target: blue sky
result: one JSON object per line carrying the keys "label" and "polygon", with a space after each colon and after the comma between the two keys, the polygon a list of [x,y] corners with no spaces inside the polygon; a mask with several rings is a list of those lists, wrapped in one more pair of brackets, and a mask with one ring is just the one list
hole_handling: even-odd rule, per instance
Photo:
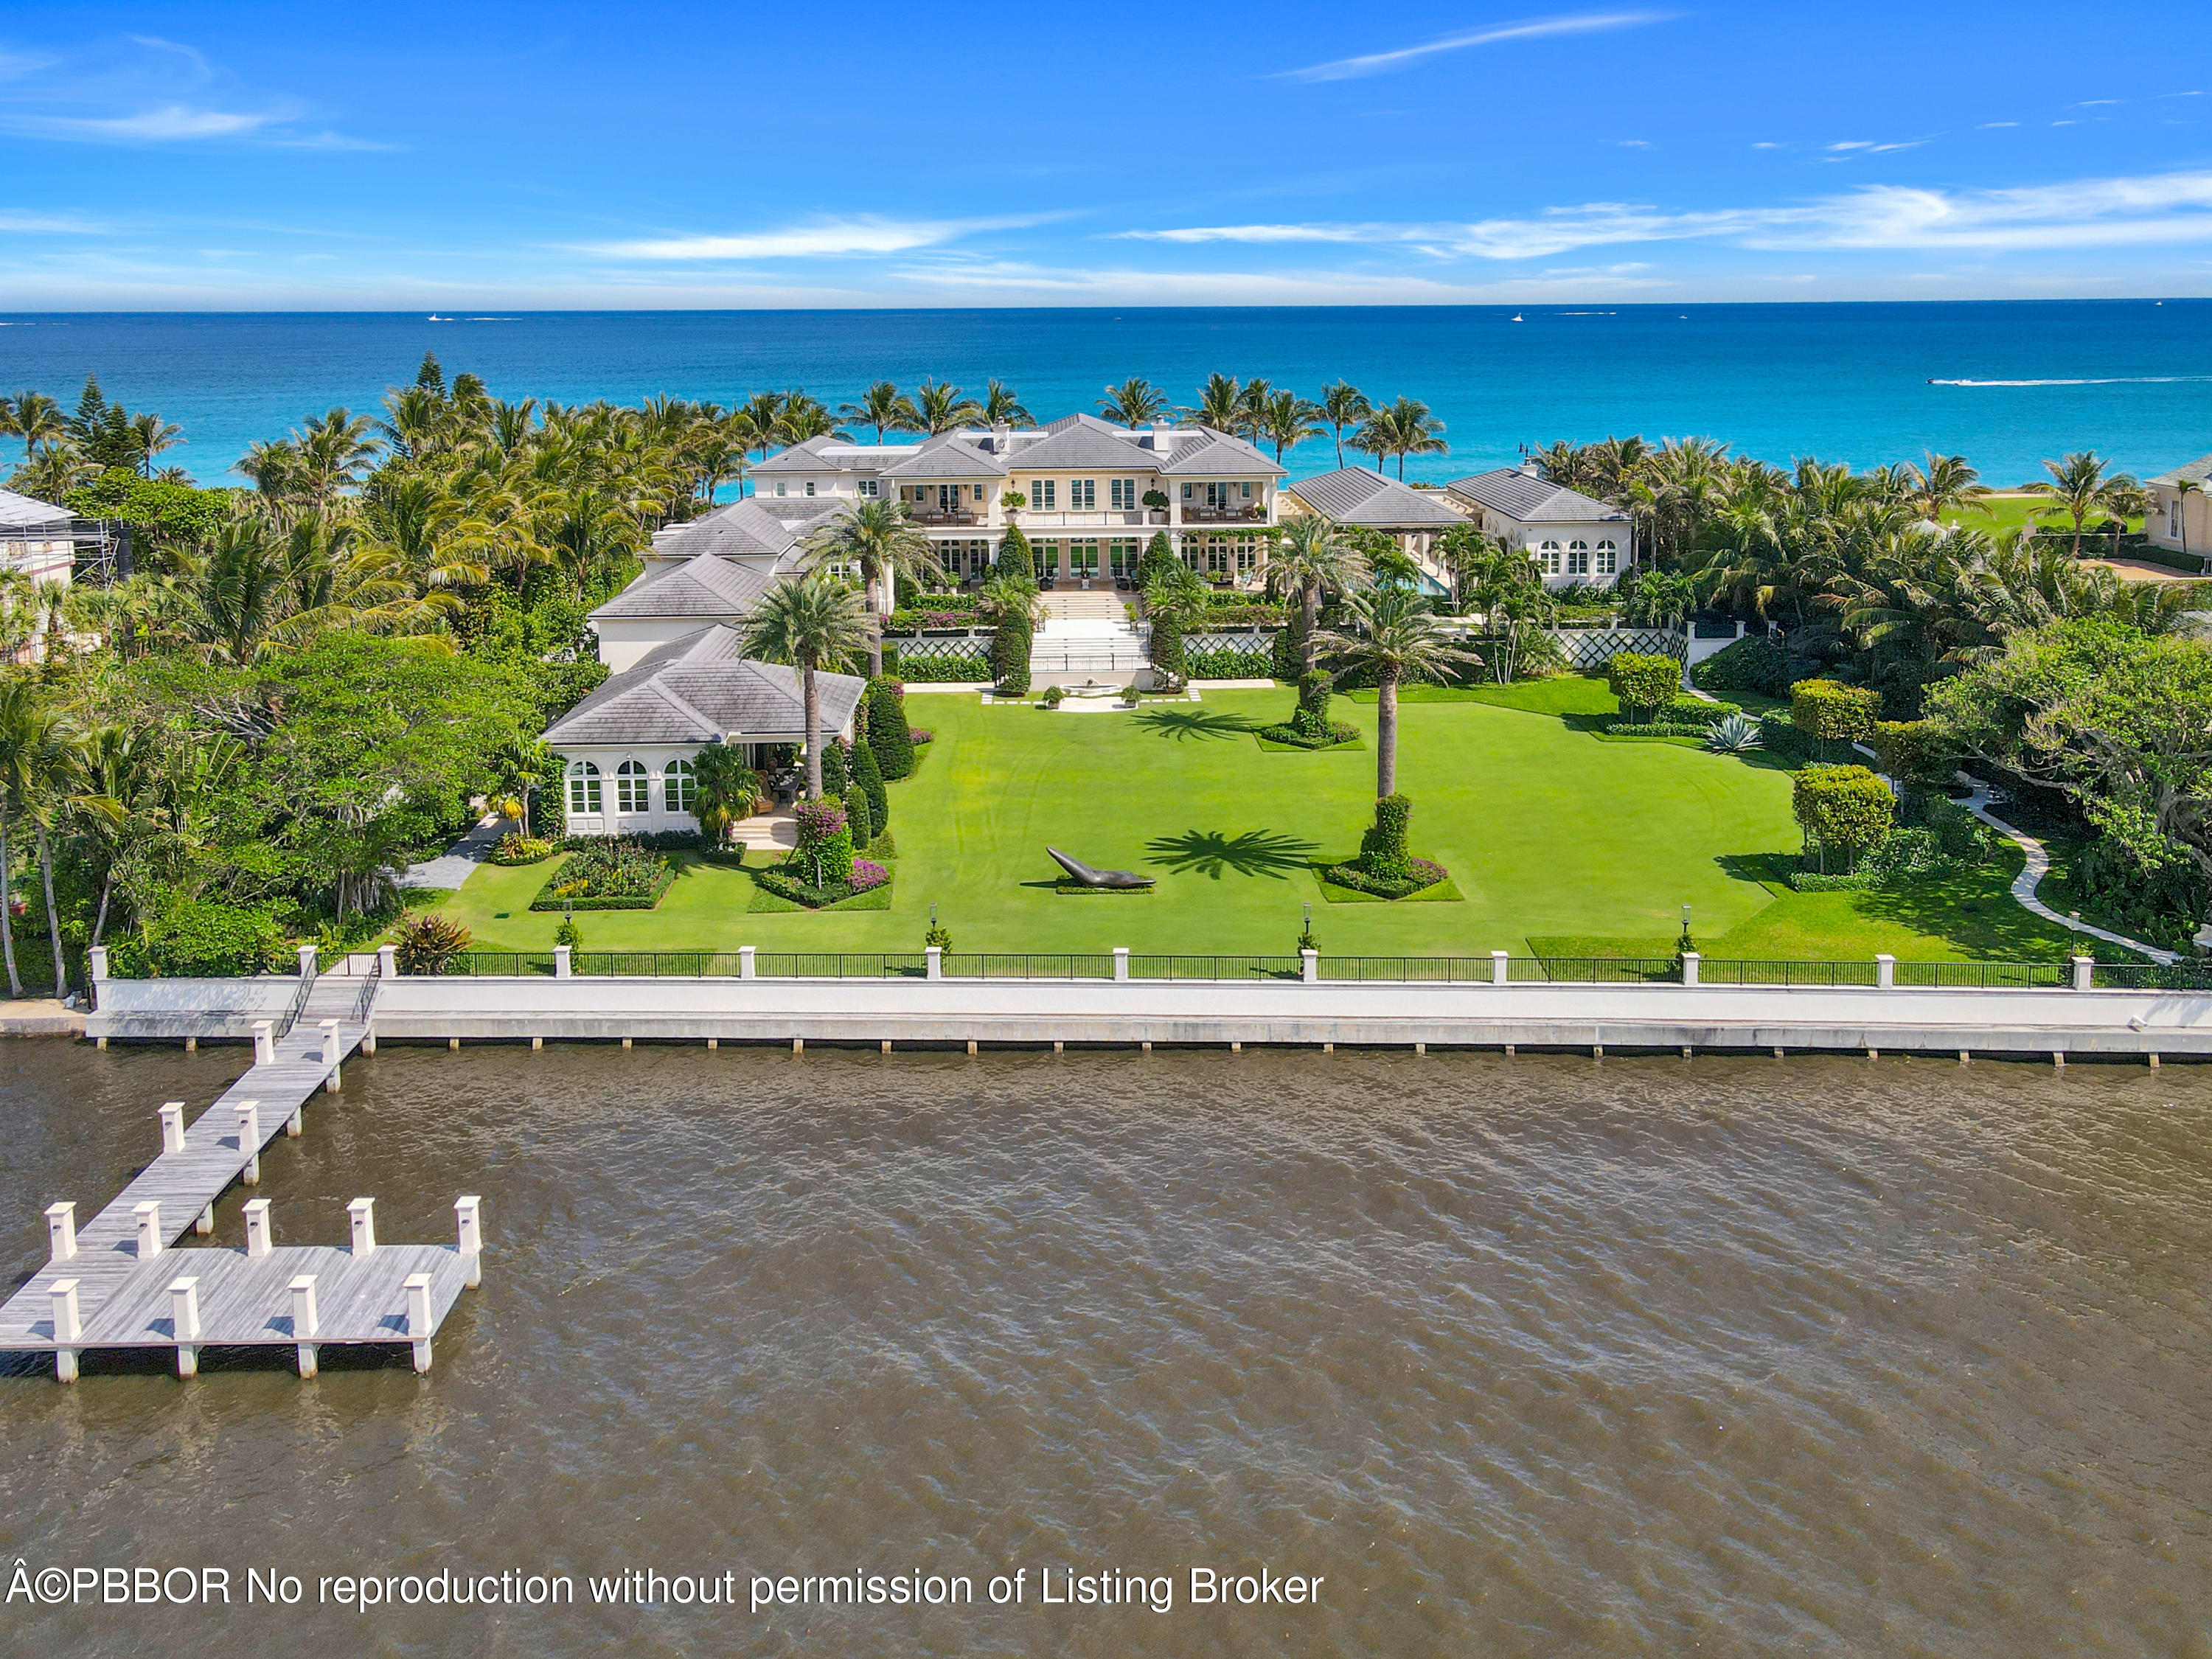
{"label": "blue sky", "polygon": [[1188,304],[1909,298],[2212,295],[2212,72],[2196,5],[1391,4],[949,6],[553,3],[360,8],[50,3],[0,10],[0,308],[20,310]]}

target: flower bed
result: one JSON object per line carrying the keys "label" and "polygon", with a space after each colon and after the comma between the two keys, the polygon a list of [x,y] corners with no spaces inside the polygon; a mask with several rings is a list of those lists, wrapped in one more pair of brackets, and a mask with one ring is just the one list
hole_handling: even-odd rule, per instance
{"label": "flower bed", "polygon": [[1447,881],[1449,873],[1441,865],[1417,856],[1408,860],[1411,874],[1403,880],[1389,880],[1373,877],[1350,863],[1328,866],[1324,878],[1332,884],[1383,899],[1400,899]]}
{"label": "flower bed", "polygon": [[487,855],[488,861],[496,866],[510,867],[523,866],[542,862],[556,850],[556,843],[550,839],[509,833],[500,839]]}
{"label": "flower bed", "polygon": [[666,856],[629,840],[615,840],[583,847],[556,870],[529,908],[533,911],[559,911],[564,909],[650,909],[655,908],[674,877],[674,866]]}
{"label": "flower bed", "polygon": [[1263,727],[1256,734],[1263,744],[1311,750],[1322,750],[1360,742],[1361,732],[1356,726],[1341,722],[1328,722],[1325,735],[1309,733],[1291,724]]}
{"label": "flower bed", "polygon": [[789,864],[754,872],[757,885],[765,891],[811,909],[817,909],[884,888],[892,880],[888,866],[864,857],[854,860],[851,881],[816,886],[802,878],[805,872]]}

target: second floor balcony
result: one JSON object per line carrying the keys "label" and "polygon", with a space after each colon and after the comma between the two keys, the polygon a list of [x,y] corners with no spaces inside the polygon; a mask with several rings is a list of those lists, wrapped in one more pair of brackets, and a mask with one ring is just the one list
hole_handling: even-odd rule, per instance
{"label": "second floor balcony", "polygon": [[917,524],[932,527],[980,526],[988,522],[988,516],[984,510],[930,505],[915,507],[910,509],[910,515]]}
{"label": "second floor balcony", "polygon": [[1218,505],[1187,503],[1182,507],[1180,521],[1186,525],[1232,525],[1261,524],[1267,522],[1267,508],[1260,503]]}

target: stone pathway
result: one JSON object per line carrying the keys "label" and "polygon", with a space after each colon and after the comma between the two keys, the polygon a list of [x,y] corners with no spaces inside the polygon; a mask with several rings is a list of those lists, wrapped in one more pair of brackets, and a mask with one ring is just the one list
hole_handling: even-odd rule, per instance
{"label": "stone pathway", "polygon": [[2061,915],[2036,896],[2040,880],[2050,872],[2050,858],[2041,842],[1996,817],[1990,809],[1990,797],[1986,788],[1978,787],[1973,795],[1959,804],[2021,848],[2027,858],[2022,871],[2011,885],[2012,895],[2025,908],[2056,924],[2137,952],[2161,965],[2171,966],[2179,959],[2177,954]]}
{"label": "stone pathway", "polygon": [[399,886],[459,889],[483,862],[499,840],[516,825],[513,819],[497,816],[487,817],[441,856],[410,866],[399,877]]}

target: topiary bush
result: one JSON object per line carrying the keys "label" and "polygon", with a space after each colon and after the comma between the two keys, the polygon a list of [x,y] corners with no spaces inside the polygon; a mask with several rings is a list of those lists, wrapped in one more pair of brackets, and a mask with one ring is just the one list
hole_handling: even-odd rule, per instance
{"label": "topiary bush", "polygon": [[1155,532],[1149,542],[1137,572],[1136,585],[1139,591],[1147,589],[1164,575],[1171,575],[1179,561],[1176,558],[1170,538],[1165,531]]}
{"label": "topiary bush", "polygon": [[1170,613],[1163,612],[1152,615],[1149,640],[1149,658],[1156,672],[1168,682],[1180,682],[1188,677],[1188,663],[1184,648],[1182,630],[1177,619]]}
{"label": "topiary bush", "polygon": [[822,786],[824,795],[841,798],[850,786],[852,778],[850,746],[842,739],[832,738],[824,742],[822,769]]}
{"label": "topiary bush", "polygon": [[1035,586],[1036,576],[1033,546],[1018,526],[1012,526],[1002,538],[994,568],[994,575],[1011,579],[1024,585]]}
{"label": "topiary bush", "polygon": [[572,913],[565,913],[556,930],[555,941],[556,945],[568,945],[573,952],[583,949],[583,936],[581,929]]}
{"label": "topiary bush", "polygon": [[889,825],[889,796],[872,742],[854,745],[852,754],[850,769],[853,784],[865,793],[870,806],[871,839],[884,833]]}
{"label": "topiary bush", "polygon": [[992,670],[996,689],[1000,694],[1010,697],[1026,696],[1031,685],[1030,663],[1033,625],[1025,611],[1010,611],[1001,621],[993,645]]}
{"label": "topiary bush", "polygon": [[1717,695],[1779,696],[1788,692],[1789,672],[1787,654],[1780,645],[1763,635],[1747,635],[1693,666],[1689,676],[1695,687]]}
{"label": "topiary bush", "polygon": [[1411,857],[1408,842],[1408,829],[1413,803],[1403,794],[1394,794],[1376,799],[1374,823],[1365,833],[1357,865],[1367,874],[1383,880],[1403,880],[1410,872]]}
{"label": "topiary bush", "polygon": [[1875,844],[1891,830],[1896,804],[1886,783],[1867,768],[1855,765],[1811,765],[1798,772],[1793,781],[1793,811],[1805,835],[1808,856],[1817,856],[1821,873],[1827,873],[1826,855],[1831,846],[1844,851],[1849,866],[1861,851]]}
{"label": "topiary bush", "polygon": [[1875,750],[1883,772],[1907,786],[1934,787],[1946,783],[1955,771],[1959,757],[1955,749],[1935,722],[1923,720],[1908,722],[1875,721],[1871,734],[1871,745]]}
{"label": "topiary bush", "polygon": [[882,781],[900,781],[911,774],[914,765],[911,736],[903,706],[903,689],[900,683],[884,676],[869,681],[866,693],[867,714],[867,746],[872,750]]}
{"label": "topiary bush", "polygon": [[1623,652],[1608,659],[1606,671],[1608,685],[1631,718],[1640,714],[1648,724],[1673,702],[1681,690],[1681,665],[1670,656]]}
{"label": "topiary bush", "polygon": [[865,851],[872,838],[873,828],[868,798],[864,789],[856,781],[842,798],[853,846],[856,851]]}
{"label": "topiary bush", "polygon": [[796,810],[797,843],[786,862],[787,870],[803,876],[816,889],[850,884],[854,857],[854,842],[850,825],[842,805],[835,800],[802,801]]}
{"label": "topiary bush", "polygon": [[1859,742],[1871,736],[1881,709],[1881,694],[1869,688],[1850,686],[1829,679],[1802,680],[1791,688],[1791,718],[1796,726],[1811,739],[1824,745]]}

